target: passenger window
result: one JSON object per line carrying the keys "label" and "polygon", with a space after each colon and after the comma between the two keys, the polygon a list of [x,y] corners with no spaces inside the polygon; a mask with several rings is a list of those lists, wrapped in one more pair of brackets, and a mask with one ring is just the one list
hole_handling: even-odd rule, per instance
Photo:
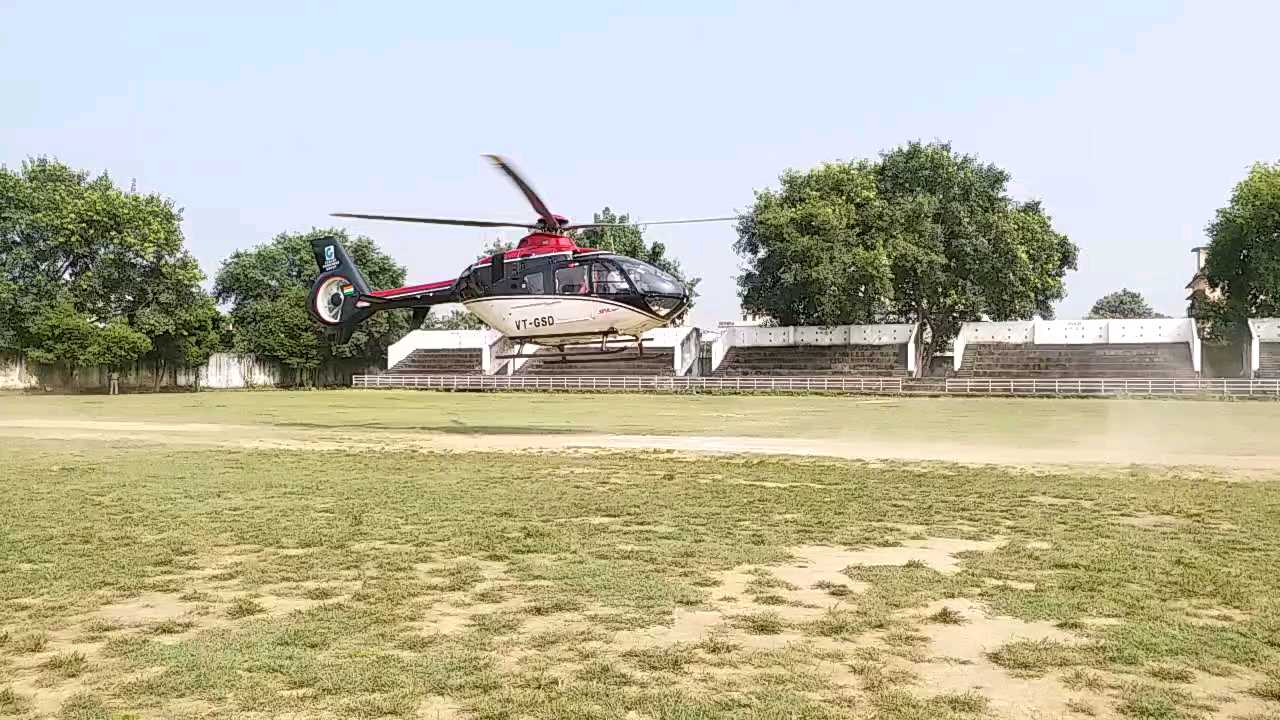
{"label": "passenger window", "polygon": [[601,263],[595,263],[592,267],[592,281],[595,292],[602,294],[624,294],[629,292],[629,286],[622,274],[616,267]]}
{"label": "passenger window", "polygon": [[531,294],[544,294],[544,277],[542,273],[533,273],[525,276],[523,282],[525,290]]}
{"label": "passenger window", "polygon": [[555,275],[556,286],[559,294],[586,294],[590,291],[587,284],[587,267],[583,265],[573,265],[556,270]]}

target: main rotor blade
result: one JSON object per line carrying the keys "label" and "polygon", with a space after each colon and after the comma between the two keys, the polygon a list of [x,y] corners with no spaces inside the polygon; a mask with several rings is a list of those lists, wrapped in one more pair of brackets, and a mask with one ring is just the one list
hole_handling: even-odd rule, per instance
{"label": "main rotor blade", "polygon": [[510,227],[532,229],[538,226],[530,224],[514,222],[436,218],[366,214],[348,213],[331,213],[335,217],[380,220],[445,225],[476,227]]}
{"label": "main rotor blade", "polygon": [[548,228],[553,231],[559,229],[559,223],[546,205],[527,182],[523,178],[504,158],[491,154],[484,156],[491,160],[497,168],[504,172],[521,191],[534,209],[544,221]]}
{"label": "main rotor blade", "polygon": [[739,217],[723,217],[688,219],[656,221],[641,221],[626,223],[585,223],[564,225],[561,229],[565,231],[590,228],[605,227],[637,227],[641,226],[696,223],[733,221],[737,221]]}

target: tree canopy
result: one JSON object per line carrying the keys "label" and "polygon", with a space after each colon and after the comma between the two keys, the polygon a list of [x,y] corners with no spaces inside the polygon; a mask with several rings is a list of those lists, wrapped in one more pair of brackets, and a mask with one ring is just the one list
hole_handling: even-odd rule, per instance
{"label": "tree canopy", "polygon": [[0,167],[0,349],[21,352],[40,363],[56,366],[68,373],[93,364],[120,370],[146,358],[160,367],[201,365],[220,344],[221,319],[211,298],[199,287],[204,278],[194,258],[184,249],[180,212],[167,197],[121,191],[106,173],[95,177],[49,158],[36,158],[24,163],[16,173]]}
{"label": "tree canopy", "polygon": [[1191,314],[1199,320],[1206,335],[1218,339],[1240,338],[1246,333],[1246,320],[1251,317],[1280,317],[1280,162],[1255,164],[1247,176],[1235,187],[1228,205],[1218,210],[1215,219],[1207,228],[1210,243],[1204,271],[1209,286],[1220,293],[1220,298],[1198,297],[1192,299]]}
{"label": "tree canopy", "polygon": [[1006,320],[1053,316],[1053,303],[1065,296],[1064,274],[1077,266],[1077,248],[1066,236],[1056,231],[1038,201],[1018,202],[1007,196],[1008,172],[954,151],[948,143],[911,143],[882,154],[878,160],[829,163],[806,172],[789,171],[780,176],[781,188],[757,192],[753,208],[739,221],[736,250],[747,264],[738,281],[743,308],[784,325],[819,325],[914,322],[922,324],[921,360],[924,367],[935,350],[955,336],[962,322],[981,319]]}
{"label": "tree canopy", "polygon": [[1167,316],[1156,312],[1139,292],[1125,288],[1104,296],[1095,302],[1087,316],[1088,319],[1140,319],[1163,318]]}
{"label": "tree canopy", "polygon": [[360,325],[347,343],[337,345],[328,339],[322,326],[310,318],[306,308],[307,293],[318,271],[309,241],[316,236],[337,236],[374,289],[403,286],[406,271],[365,236],[350,237],[341,229],[319,229],[304,233],[281,233],[269,242],[247,250],[236,251],[223,264],[214,282],[214,295],[218,301],[229,305],[236,350],[274,359],[295,371],[297,383],[306,384],[320,366],[344,359],[354,365],[385,362],[387,346],[405,334],[409,325],[403,311],[379,312]]}

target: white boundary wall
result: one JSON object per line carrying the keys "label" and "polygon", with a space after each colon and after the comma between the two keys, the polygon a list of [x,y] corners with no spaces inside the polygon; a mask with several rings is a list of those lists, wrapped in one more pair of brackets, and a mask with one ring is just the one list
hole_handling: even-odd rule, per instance
{"label": "white boundary wall", "polygon": [[[529,358],[520,358],[504,363],[495,356],[514,354],[528,354],[538,349],[537,345],[530,344],[518,345],[493,329],[479,330],[415,330],[389,347],[387,364],[388,370],[416,350],[470,349],[481,351],[483,375],[492,375],[505,366],[505,374],[513,375]],[[646,348],[671,348],[673,352],[673,370],[677,376],[683,376],[696,366],[698,354],[698,333],[694,327],[675,327],[652,330],[644,334]],[[635,344],[620,342],[610,346]]]}
{"label": "white boundary wall", "polygon": [[[227,353],[214,353],[203,367],[195,368],[181,368],[166,372],[160,383],[161,388],[197,386],[212,389],[230,389],[279,386],[284,381],[285,374],[277,363],[250,355]],[[35,369],[24,356],[5,353],[0,356],[0,390],[38,389],[44,385]],[[106,368],[91,367],[77,369],[68,389],[60,382],[52,382],[51,386],[63,389],[90,390],[108,387],[110,374]],[[121,386],[150,388],[155,386],[155,370],[145,366],[137,366],[121,374]]]}
{"label": "white boundary wall", "polygon": [[696,366],[699,351],[698,342],[698,332],[696,327],[671,327],[655,329],[647,332],[641,336],[645,339],[644,348],[671,348],[673,356],[673,371],[676,376],[685,376],[697,373]]}
{"label": "white boundary wall", "polygon": [[416,350],[472,349],[481,351],[482,368],[484,374],[492,374],[494,370],[494,354],[504,354],[501,348],[494,350],[506,339],[501,334],[491,329],[473,330],[419,330],[412,331],[402,338],[388,347],[387,369],[389,369]]}
{"label": "white boundary wall", "polygon": [[[227,353],[214,353],[204,367],[200,369],[200,387],[223,389],[279,386],[283,380],[281,367],[273,361],[263,360],[251,355],[242,355]],[[178,384],[182,386],[192,386],[194,372],[186,370],[178,372]]]}
{"label": "white boundary wall", "polygon": [[7,353],[2,353],[0,357],[0,390],[18,390],[39,387],[39,380],[29,368],[25,356]]}
{"label": "white boundary wall", "polygon": [[816,326],[787,326],[775,327],[753,326],[733,326],[721,328],[719,337],[712,345],[712,370],[717,369],[731,347],[788,346],[879,345],[907,345],[907,369],[910,374],[915,375],[916,357],[916,345],[918,328],[917,324],[879,324],[872,325]]}
{"label": "white boundary wall", "polygon": [[1251,378],[1260,369],[1261,351],[1260,343],[1280,343],[1280,318],[1252,318],[1247,321],[1250,333],[1249,358],[1249,369]]}
{"label": "white boundary wall", "polygon": [[964,322],[955,342],[954,369],[958,371],[961,367],[967,343],[1054,344],[1130,344],[1185,343],[1189,346],[1193,369],[1197,374],[1201,369],[1201,344],[1193,318],[1182,319],[1017,321],[1005,322]]}

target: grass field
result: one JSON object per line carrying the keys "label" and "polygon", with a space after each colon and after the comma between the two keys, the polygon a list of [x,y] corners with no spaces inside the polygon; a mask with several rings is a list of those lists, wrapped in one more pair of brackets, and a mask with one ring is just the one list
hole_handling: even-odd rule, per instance
{"label": "grass field", "polygon": [[[0,717],[125,718],[401,717],[436,718],[970,718],[987,717],[1280,718],[1280,485],[1273,483],[1280,405],[1268,403],[1004,400],[502,395],[357,392],[273,392],[127,397],[0,396]],[[912,443],[929,462],[848,459],[863,447],[900,455]],[[1137,458],[1170,460],[1167,466],[1126,463],[1126,442]],[[742,453],[696,454],[699,442]],[[970,465],[938,462],[955,449]]]}

